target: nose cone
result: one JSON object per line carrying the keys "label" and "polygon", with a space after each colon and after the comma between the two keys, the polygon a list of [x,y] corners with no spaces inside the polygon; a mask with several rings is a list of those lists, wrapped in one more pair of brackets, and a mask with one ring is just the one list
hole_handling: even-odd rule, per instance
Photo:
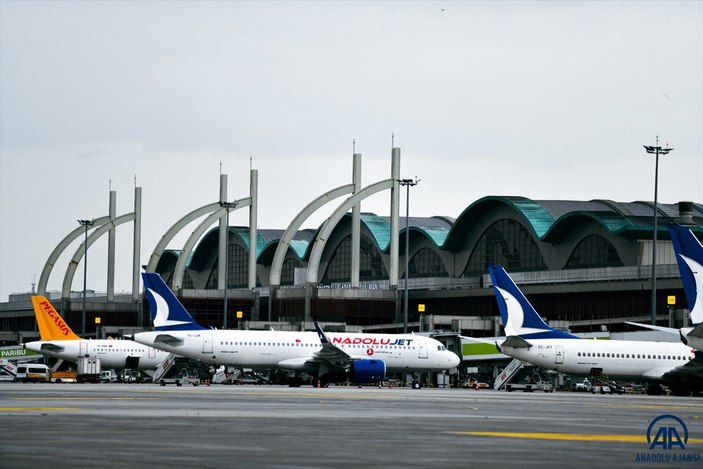
{"label": "nose cone", "polygon": [[450,355],[450,356],[449,360],[450,364],[449,368],[456,368],[460,363],[460,358],[454,353],[449,351]]}

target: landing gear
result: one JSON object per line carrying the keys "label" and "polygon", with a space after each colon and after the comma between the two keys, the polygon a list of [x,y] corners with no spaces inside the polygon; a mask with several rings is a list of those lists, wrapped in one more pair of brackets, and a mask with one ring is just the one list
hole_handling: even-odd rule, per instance
{"label": "landing gear", "polygon": [[421,385],[419,381],[414,379],[411,384],[411,388],[414,389],[421,389]]}

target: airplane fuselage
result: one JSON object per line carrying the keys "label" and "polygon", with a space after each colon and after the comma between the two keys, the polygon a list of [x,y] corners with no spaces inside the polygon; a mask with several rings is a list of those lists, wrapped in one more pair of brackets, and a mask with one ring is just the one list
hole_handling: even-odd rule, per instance
{"label": "airplane fuselage", "polygon": [[668,342],[648,342],[609,340],[572,339],[527,339],[532,346],[528,348],[515,348],[501,345],[501,352],[537,366],[564,373],[588,375],[592,369],[599,369],[608,376],[629,379],[661,380],[664,374],[687,363],[695,357],[691,347],[678,343]]}
{"label": "airplane fuselage", "polygon": [[[318,335],[314,332],[203,330],[189,331],[158,331],[138,333],[133,336],[134,341],[153,346],[165,351],[219,365],[231,365],[246,368],[271,369],[277,368],[301,371],[314,369],[321,361],[312,357],[323,349]],[[369,334],[327,333],[330,342],[355,360],[383,360],[388,372],[409,371],[436,371],[454,368],[459,364],[459,359],[453,352],[449,351],[438,341],[429,337],[414,335]]]}
{"label": "airplane fuselage", "polygon": [[79,357],[87,356],[100,358],[101,368],[110,369],[137,368],[141,370],[152,370],[157,368],[169,354],[166,352],[128,340],[99,339],[95,340],[59,340],[37,341],[26,343],[25,348],[35,351],[45,355],[75,363]]}

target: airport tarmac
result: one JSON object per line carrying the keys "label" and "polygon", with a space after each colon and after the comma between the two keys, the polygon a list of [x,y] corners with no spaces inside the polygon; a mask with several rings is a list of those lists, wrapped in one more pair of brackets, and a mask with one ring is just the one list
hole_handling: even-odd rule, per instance
{"label": "airport tarmac", "polygon": [[[0,383],[0,468],[65,467],[401,467],[586,467],[700,467],[703,463],[703,399],[667,396],[619,395],[593,395],[586,393],[510,393],[487,390],[330,387],[321,389],[271,386],[204,386],[162,387],[150,384],[40,384]],[[656,433],[673,426],[682,441],[668,449]],[[651,440],[661,442],[651,449],[647,439],[649,423]]]}

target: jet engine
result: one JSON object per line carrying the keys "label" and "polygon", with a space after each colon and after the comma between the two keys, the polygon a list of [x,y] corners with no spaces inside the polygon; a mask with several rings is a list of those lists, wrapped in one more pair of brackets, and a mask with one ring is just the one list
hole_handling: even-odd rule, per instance
{"label": "jet engine", "polygon": [[362,360],[356,360],[351,363],[349,374],[350,381],[357,383],[361,383],[380,382],[386,377],[386,370],[385,363],[380,360],[370,360],[364,359]]}

